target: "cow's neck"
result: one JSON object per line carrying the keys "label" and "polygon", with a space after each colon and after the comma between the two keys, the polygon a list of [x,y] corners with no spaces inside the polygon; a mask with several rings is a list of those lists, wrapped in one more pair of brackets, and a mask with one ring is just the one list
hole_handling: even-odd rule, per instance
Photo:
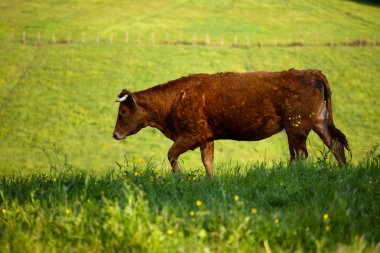
{"label": "cow's neck", "polygon": [[167,118],[170,110],[170,107],[175,96],[169,92],[151,92],[143,91],[141,92],[135,93],[137,98],[138,103],[145,109],[148,114],[146,121],[147,126],[153,127],[159,129],[167,138],[173,139],[172,133],[167,123],[168,122]]}

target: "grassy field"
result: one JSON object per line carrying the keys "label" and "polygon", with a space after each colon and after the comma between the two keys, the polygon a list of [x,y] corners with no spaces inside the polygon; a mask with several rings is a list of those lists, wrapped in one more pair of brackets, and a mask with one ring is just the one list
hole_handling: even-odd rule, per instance
{"label": "grassy field", "polygon": [[366,159],[354,166],[349,166],[345,170],[329,165],[324,159],[314,165],[301,162],[289,166],[280,163],[270,166],[264,163],[257,163],[246,166],[227,163],[223,166],[219,166],[215,178],[211,180],[205,179],[203,170],[174,176],[153,163],[143,166],[123,162],[118,169],[103,175],[85,172],[77,173],[64,166],[47,174],[37,174],[26,176],[17,175],[0,178],[0,252],[205,252],[332,252],[379,252],[380,228],[380,190],[380,156],[374,153]]}
{"label": "grassy field", "polygon": [[[2,0],[0,8],[0,252],[77,251],[112,251],[193,252],[312,251],[370,252],[379,251],[379,185],[380,168],[378,151],[374,148],[380,141],[380,86],[380,47],[373,44],[380,39],[380,7],[374,3],[362,1],[211,1],[154,1],[79,1],[14,1]],[[140,90],[192,73],[230,71],[282,70],[290,68],[312,68],[324,71],[331,85],[335,125],[347,135],[353,155],[346,170],[339,170],[317,136],[311,133],[308,144],[310,158],[307,163],[287,165],[289,154],[285,133],[281,133],[260,142],[216,141],[215,179],[206,181],[198,149],[181,156],[184,174],[172,176],[165,156],[171,144],[158,130],[146,129],[120,142],[111,139],[119,104],[112,102],[121,89]],[[368,42],[366,46],[344,46],[345,42],[360,40]],[[192,43],[195,35],[198,45],[176,44],[179,40]],[[305,46],[291,47],[286,45],[293,42],[303,42]],[[210,46],[202,45],[207,37],[210,41]],[[197,199],[203,204],[196,206]],[[236,40],[239,46],[232,47]]]}

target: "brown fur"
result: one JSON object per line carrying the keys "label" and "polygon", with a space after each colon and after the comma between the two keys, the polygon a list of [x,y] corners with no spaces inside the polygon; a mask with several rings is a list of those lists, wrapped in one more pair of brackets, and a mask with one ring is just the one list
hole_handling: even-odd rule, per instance
{"label": "brown fur", "polygon": [[327,80],[321,72],[316,70],[292,70],[277,72],[221,73],[211,75],[205,74],[197,74],[175,80],[146,90],[133,93],[126,90],[121,91],[119,97],[129,94],[128,100],[120,103],[119,113],[114,132],[114,138],[121,139],[135,133],[144,127],[149,126],[157,128],[167,137],[175,142],[168,152],[168,157],[174,173],[179,170],[177,160],[180,155],[188,150],[200,147],[203,161],[208,176],[212,176],[212,166],[214,145],[212,141],[220,139],[247,140],[255,141],[264,139],[285,129],[288,139],[291,159],[297,159],[301,157],[307,157],[306,140],[310,131],[314,130],[332,151],[341,166],[346,163],[344,147],[349,150],[348,143],[343,133],[334,126],[332,117],[331,96],[330,88]]}

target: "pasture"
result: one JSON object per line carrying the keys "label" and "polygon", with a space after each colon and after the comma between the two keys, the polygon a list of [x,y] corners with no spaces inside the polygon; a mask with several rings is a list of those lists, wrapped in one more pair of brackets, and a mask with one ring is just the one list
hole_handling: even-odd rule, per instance
{"label": "pasture", "polygon": [[[374,3],[362,1],[277,1],[172,1],[170,5],[163,1],[133,3],[129,1],[88,1],[79,2],[1,1],[0,23],[0,252],[73,251],[150,252],[192,252],[313,251],[370,252],[379,251],[380,231],[379,153],[376,148],[380,139],[380,85],[380,46],[380,7]],[[155,129],[148,128],[120,142],[111,139],[119,105],[113,102],[122,87],[137,91],[193,73],[210,73],[228,71],[284,70],[289,68],[322,70],[331,85],[335,125],[346,134],[354,155],[345,170],[337,168],[334,160],[315,134],[310,135],[308,144],[309,160],[288,165],[289,152],[285,133],[281,133],[260,142],[217,141],[215,145],[215,178],[206,181],[198,149],[182,155],[183,174],[171,175],[166,156],[171,142]],[[358,40],[364,43],[353,46],[347,45]],[[303,46],[288,46],[294,42]]]}

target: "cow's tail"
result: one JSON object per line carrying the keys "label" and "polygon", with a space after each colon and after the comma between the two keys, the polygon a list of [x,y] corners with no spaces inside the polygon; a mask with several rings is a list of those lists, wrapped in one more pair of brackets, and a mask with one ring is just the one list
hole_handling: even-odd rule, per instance
{"label": "cow's tail", "polygon": [[342,144],[344,147],[349,153],[352,158],[352,154],[346,136],[337,128],[335,126],[333,122],[332,104],[331,91],[329,84],[327,79],[321,71],[319,71],[324,87],[324,100],[326,101],[326,105],[328,112],[328,117],[327,122],[328,130],[330,134],[332,137],[332,142],[336,141]]}

